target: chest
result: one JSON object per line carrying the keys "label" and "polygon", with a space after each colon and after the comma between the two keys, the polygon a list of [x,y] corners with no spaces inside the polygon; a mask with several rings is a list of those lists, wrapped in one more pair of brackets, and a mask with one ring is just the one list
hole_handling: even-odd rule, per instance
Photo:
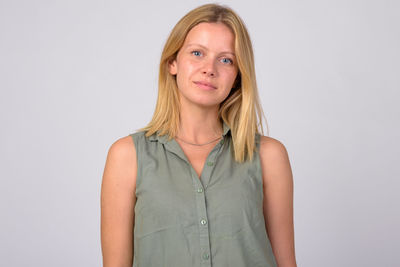
{"label": "chest", "polygon": [[[147,237],[152,234],[163,233],[170,229],[172,237],[185,231],[193,237],[193,233],[198,234],[199,226],[213,234],[213,236],[231,238],[245,228],[245,224],[255,225],[259,222],[260,228],[263,215],[263,199],[262,182],[257,161],[238,164],[232,158],[231,152],[227,146],[223,149],[210,149],[201,151],[184,147],[180,150],[169,146],[157,146],[147,152],[148,156],[139,158],[138,173],[138,184],[136,188],[135,220],[136,238]],[[177,226],[182,227],[179,231],[175,231]],[[208,219],[204,225],[201,221]],[[198,177],[202,174],[201,181]],[[192,169],[188,165],[189,161]]]}
{"label": "chest", "polygon": [[[139,160],[136,193],[134,232],[135,251],[136,263],[141,262],[140,266],[162,266],[168,261],[174,266],[200,266],[207,251],[207,260],[213,259],[213,266],[256,266],[266,262],[265,252],[271,247],[267,242],[267,238],[263,215],[263,197],[261,173],[258,161],[237,164],[233,159],[229,142],[223,145],[205,149],[191,148],[183,145],[179,148],[175,142],[166,143],[150,142],[138,146],[137,153]],[[236,255],[252,255],[246,258],[248,261],[232,258]],[[201,181],[194,173],[202,174]],[[271,263],[267,266],[276,266]]]}

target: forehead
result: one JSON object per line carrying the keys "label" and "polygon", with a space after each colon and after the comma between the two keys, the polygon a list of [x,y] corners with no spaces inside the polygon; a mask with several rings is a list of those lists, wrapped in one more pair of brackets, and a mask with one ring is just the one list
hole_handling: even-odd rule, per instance
{"label": "forehead", "polygon": [[187,46],[195,44],[198,44],[214,50],[231,50],[233,53],[235,37],[232,31],[229,27],[222,23],[206,23],[204,22],[197,25],[190,30],[185,39],[183,46]]}

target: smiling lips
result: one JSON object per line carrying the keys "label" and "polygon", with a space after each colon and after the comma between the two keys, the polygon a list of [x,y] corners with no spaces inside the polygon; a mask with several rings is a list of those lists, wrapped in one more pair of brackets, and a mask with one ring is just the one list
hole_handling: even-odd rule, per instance
{"label": "smiling lips", "polygon": [[195,81],[194,83],[199,87],[206,90],[215,90],[216,88],[215,86],[210,83],[202,81]]}

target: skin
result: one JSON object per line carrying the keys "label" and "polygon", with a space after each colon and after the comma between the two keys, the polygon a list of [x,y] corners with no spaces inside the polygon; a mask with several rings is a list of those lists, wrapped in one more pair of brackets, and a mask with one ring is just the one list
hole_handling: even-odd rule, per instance
{"label": "skin", "polygon": [[[181,105],[181,125],[177,136],[192,143],[205,143],[221,135],[222,131],[221,125],[217,118],[219,104],[228,96],[238,72],[234,54],[234,36],[230,29],[223,24],[217,23],[200,23],[189,32],[175,60],[169,64],[169,70],[171,74],[176,76]],[[135,196],[137,171],[135,146],[130,135],[116,140],[109,149],[104,170],[101,191],[101,237],[103,260],[103,267],[127,267],[133,265],[133,237]],[[294,246],[293,213],[293,183],[291,169],[287,152],[283,144],[273,138],[261,136],[260,156],[263,182],[264,202],[263,208],[267,232],[279,267],[296,267]],[[178,142],[184,152],[198,174],[200,174],[206,158],[215,143],[195,148],[182,142]],[[201,80],[206,80],[216,86],[215,90],[205,90],[198,87],[192,82]]]}
{"label": "skin", "polygon": [[133,263],[133,250],[134,246],[133,241],[134,213],[134,208],[136,201],[135,195],[137,170],[135,146],[130,135],[116,140],[109,149],[107,157],[102,181],[101,192],[101,242],[104,267],[131,267]]}
{"label": "skin", "polygon": [[278,267],[297,267],[295,256],[294,235],[293,212],[293,178],[289,159],[287,151],[284,145],[279,141],[271,137],[261,136],[260,149],[260,159],[262,171],[264,200],[263,203],[263,210],[266,228],[277,263]]}

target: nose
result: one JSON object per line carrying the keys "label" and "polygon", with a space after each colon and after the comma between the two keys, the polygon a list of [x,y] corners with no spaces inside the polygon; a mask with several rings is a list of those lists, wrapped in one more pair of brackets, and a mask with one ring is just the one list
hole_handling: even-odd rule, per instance
{"label": "nose", "polygon": [[205,59],[204,64],[202,69],[202,73],[208,76],[216,76],[216,73],[215,60],[211,58],[206,60]]}

